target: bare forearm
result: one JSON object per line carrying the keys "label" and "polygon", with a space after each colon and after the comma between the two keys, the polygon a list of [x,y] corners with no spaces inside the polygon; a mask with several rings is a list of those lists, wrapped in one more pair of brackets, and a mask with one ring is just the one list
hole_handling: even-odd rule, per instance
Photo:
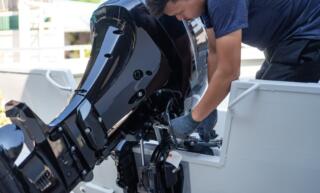
{"label": "bare forearm", "polygon": [[217,62],[216,58],[216,54],[211,52],[211,54],[209,51],[208,58],[208,82],[210,82],[212,78],[214,73],[216,70]]}
{"label": "bare forearm", "polygon": [[209,40],[209,55],[208,59],[209,83],[208,88],[200,101],[193,110],[192,114],[192,118],[197,121],[201,121],[205,119],[221,102],[226,96],[230,90],[231,82],[239,77],[240,71],[240,63],[241,41],[242,33],[241,29],[215,40],[210,36],[208,36]]}
{"label": "bare forearm", "polygon": [[238,77],[237,73],[233,74],[227,74],[218,70],[213,74],[211,81],[209,83],[208,88],[204,95],[200,101],[196,106],[193,111],[192,115],[195,120],[197,121],[201,121],[207,117],[211,112],[213,110],[217,108],[217,107],[221,102],[227,95],[230,89],[231,83],[234,80],[238,78]]}

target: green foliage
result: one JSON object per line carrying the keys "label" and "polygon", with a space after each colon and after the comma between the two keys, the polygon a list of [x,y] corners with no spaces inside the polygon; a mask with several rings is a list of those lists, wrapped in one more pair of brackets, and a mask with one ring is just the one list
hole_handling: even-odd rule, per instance
{"label": "green foliage", "polygon": [[2,126],[10,123],[10,121],[5,115],[4,109],[5,108],[1,107],[0,112],[0,126]]}
{"label": "green foliage", "polygon": [[85,49],[84,52],[85,57],[88,58],[89,58],[91,54],[91,50],[87,49]]}
{"label": "green foliage", "polygon": [[2,126],[10,123],[10,121],[5,115],[5,110],[3,105],[2,102],[3,99],[1,91],[0,92],[0,127]]}

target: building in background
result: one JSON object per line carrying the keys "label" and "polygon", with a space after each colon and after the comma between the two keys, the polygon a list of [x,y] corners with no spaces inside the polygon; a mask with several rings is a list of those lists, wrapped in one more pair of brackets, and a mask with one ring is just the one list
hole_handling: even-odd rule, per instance
{"label": "building in background", "polygon": [[[11,48],[16,48],[19,44],[18,40],[19,32],[18,33],[19,27],[18,0],[0,0],[0,40],[1,44],[0,45],[0,49]],[[8,53],[3,50],[1,51],[0,52],[0,63],[4,62],[5,58],[9,57],[13,59],[10,59],[16,61],[17,55],[16,57],[16,53]]]}
{"label": "building in background", "polygon": [[97,7],[100,0],[82,0],[78,1],[56,0],[0,0],[0,64],[21,64],[25,65],[34,64],[46,64],[65,65],[65,63],[75,63],[79,65],[85,65],[90,54],[90,18],[92,13]]}

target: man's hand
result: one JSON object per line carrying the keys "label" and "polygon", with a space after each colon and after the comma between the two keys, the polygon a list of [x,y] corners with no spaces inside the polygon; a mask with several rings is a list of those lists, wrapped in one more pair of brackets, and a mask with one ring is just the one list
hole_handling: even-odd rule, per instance
{"label": "man's hand", "polygon": [[190,112],[189,114],[180,117],[174,118],[176,119],[171,120],[171,125],[174,133],[177,138],[179,138],[183,139],[189,136],[197,127],[197,126],[201,123],[194,120],[193,119]]}
{"label": "man's hand", "polygon": [[214,130],[213,129],[215,126],[217,122],[218,116],[216,108],[214,111],[210,113],[210,115],[199,124],[197,128],[197,132],[198,132],[200,137],[203,141],[208,142],[212,139],[216,138],[217,136]]}
{"label": "man's hand", "polygon": [[214,127],[217,121],[217,110],[214,110],[204,121],[200,122],[194,121],[190,113],[186,115],[179,117],[176,118],[171,121],[171,125],[174,133],[176,137],[183,139],[189,136],[193,131],[197,129],[199,131],[199,135],[203,135],[201,137],[209,140],[211,132],[209,131],[213,131],[213,127]]}

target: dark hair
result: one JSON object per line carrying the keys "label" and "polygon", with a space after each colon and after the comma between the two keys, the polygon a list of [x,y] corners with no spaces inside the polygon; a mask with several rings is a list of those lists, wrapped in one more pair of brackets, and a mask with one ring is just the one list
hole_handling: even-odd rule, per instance
{"label": "dark hair", "polygon": [[163,15],[164,10],[166,6],[169,1],[173,1],[174,2],[178,0],[146,0],[146,3],[149,10],[151,14],[157,17],[158,17],[162,15]]}

